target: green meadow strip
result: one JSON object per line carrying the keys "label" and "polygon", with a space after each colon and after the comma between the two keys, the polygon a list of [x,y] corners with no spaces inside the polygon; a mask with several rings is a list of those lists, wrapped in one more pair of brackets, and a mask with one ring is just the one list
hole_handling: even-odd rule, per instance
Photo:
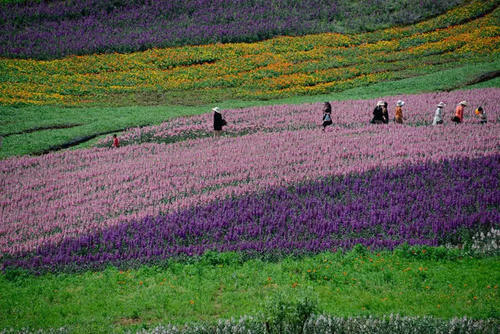
{"label": "green meadow strip", "polygon": [[89,333],[122,332],[129,329],[152,328],[160,324],[181,324],[200,321],[209,323],[245,315],[257,316],[273,301],[281,298],[293,302],[305,297],[314,299],[317,312],[343,317],[354,316],[382,316],[396,313],[405,316],[431,316],[444,319],[467,316],[474,319],[499,318],[500,312],[498,286],[500,279],[500,263],[497,257],[470,257],[463,251],[428,247],[400,248],[392,252],[372,253],[360,246],[347,253],[327,253],[301,258],[283,258],[279,260],[244,259],[237,253],[206,253],[202,258],[168,263],[164,266],[145,266],[124,271],[111,267],[102,271],[73,274],[62,273],[33,276],[21,271],[8,271],[0,274],[0,328],[56,328],[65,327],[76,333]]}

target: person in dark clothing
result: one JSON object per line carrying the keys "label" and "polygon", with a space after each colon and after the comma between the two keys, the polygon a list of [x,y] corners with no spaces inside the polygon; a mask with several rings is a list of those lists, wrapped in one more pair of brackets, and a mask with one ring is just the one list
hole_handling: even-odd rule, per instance
{"label": "person in dark clothing", "polygon": [[373,118],[370,122],[370,123],[375,124],[382,124],[384,123],[384,119],[383,108],[384,103],[383,101],[379,101],[373,112]]}
{"label": "person in dark clothing", "polygon": [[382,110],[383,118],[383,122],[384,124],[388,124],[389,122],[388,108],[388,104],[387,102],[383,102]]}
{"label": "person in dark clothing", "polygon": [[323,128],[322,131],[325,131],[326,127],[333,124],[331,116],[332,108],[330,103],[329,102],[325,102],[324,104],[323,111],[323,116],[322,121],[323,119],[323,125],[322,123]]}
{"label": "person in dark clothing", "polygon": [[228,125],[227,124],[226,120],[224,120],[218,107],[216,107],[212,109],[214,112],[214,132],[216,136],[220,135],[222,131],[222,127],[226,125]]}

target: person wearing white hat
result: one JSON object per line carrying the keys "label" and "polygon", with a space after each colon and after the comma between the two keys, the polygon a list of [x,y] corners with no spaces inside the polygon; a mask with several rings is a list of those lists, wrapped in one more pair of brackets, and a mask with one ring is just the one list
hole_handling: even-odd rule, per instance
{"label": "person wearing white hat", "polygon": [[437,106],[434,117],[432,125],[444,124],[442,123],[444,123],[443,118],[444,118],[443,115],[444,110],[443,109],[445,106],[446,105],[442,102],[440,102]]}
{"label": "person wearing white hat", "polygon": [[228,124],[226,121],[222,116],[220,110],[218,107],[211,108],[213,109],[211,110],[214,111],[214,132],[216,136],[220,135],[222,131],[222,127]]}
{"label": "person wearing white hat", "polygon": [[464,112],[465,107],[467,106],[467,102],[465,101],[461,101],[457,106],[456,108],[455,115],[452,119],[452,121],[457,123],[458,124],[463,122]]}
{"label": "person wearing white hat", "polygon": [[395,117],[394,121],[399,124],[403,124],[403,113],[402,108],[405,104],[405,102],[401,100],[398,100],[396,104]]}
{"label": "person wearing white hat", "polygon": [[373,118],[370,122],[370,123],[375,124],[383,124],[384,122],[384,115],[383,110],[384,102],[379,100],[373,112]]}

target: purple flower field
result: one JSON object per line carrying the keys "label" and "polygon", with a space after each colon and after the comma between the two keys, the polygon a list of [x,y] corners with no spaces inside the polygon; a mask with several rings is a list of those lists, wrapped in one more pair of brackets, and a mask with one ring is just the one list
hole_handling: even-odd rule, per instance
{"label": "purple flower field", "polygon": [[[99,0],[65,1],[58,0],[34,2],[30,1],[0,4],[0,56],[18,58],[35,58],[44,59],[83,54],[139,51],[157,47],[228,42],[254,42],[280,35],[300,35],[320,32],[384,28],[391,25],[409,24],[443,12],[464,1],[460,0],[437,1],[433,0],[406,1],[404,7],[397,1],[346,1],[304,0],[300,1],[284,0],[265,1],[191,0],[131,1],[119,0],[109,1]],[[375,12],[380,15],[370,15]],[[384,15],[389,12],[393,15]]]}
{"label": "purple flower field", "polygon": [[[497,103],[498,89],[479,90],[464,93],[455,92],[433,96],[426,94],[406,96],[405,115],[410,125],[402,124],[373,125],[368,123],[374,101],[360,101],[350,102],[333,103],[334,111],[341,110],[346,117],[336,114],[332,117],[337,124],[322,132],[319,126],[321,114],[320,105],[266,107],[234,111],[244,128],[252,124],[258,128],[255,133],[233,137],[207,137],[166,144],[147,143],[139,145],[128,145],[117,149],[101,148],[54,153],[36,157],[25,156],[0,161],[0,257],[35,251],[46,245],[58,244],[64,240],[87,235],[129,222],[211,205],[215,201],[261,193],[284,186],[291,186],[305,182],[314,182],[323,178],[352,174],[361,175],[376,168],[394,168],[458,158],[478,158],[498,155],[500,144]],[[481,125],[469,106],[464,124],[456,125],[450,122],[452,106],[446,110],[446,124],[439,126],[414,126],[413,121],[431,119],[435,105],[441,99],[454,106],[454,101],[465,96],[473,107],[481,102],[487,102],[488,124]],[[270,132],[257,126],[267,118],[278,130]],[[173,128],[189,123],[191,117],[173,121]],[[394,97],[387,97],[387,101],[394,103]],[[288,112],[297,108],[303,112]],[[228,120],[237,119],[228,114]],[[168,123],[163,126],[168,130]]]}
{"label": "purple flower field", "polygon": [[475,159],[447,159],[391,169],[387,168],[372,170],[365,173],[331,178],[296,186],[283,187],[235,199],[228,199],[162,216],[150,217],[111,227],[102,231],[63,240],[59,243],[42,246],[33,252],[24,252],[10,256],[3,263],[4,268],[19,267],[40,271],[50,270],[96,268],[107,264],[122,265],[132,263],[148,263],[173,257],[200,255],[208,250],[225,251],[240,251],[251,255],[313,253],[328,250],[348,249],[359,243],[374,249],[391,249],[405,242],[411,245],[439,245],[463,242],[461,232],[484,230],[500,225],[500,154]]}

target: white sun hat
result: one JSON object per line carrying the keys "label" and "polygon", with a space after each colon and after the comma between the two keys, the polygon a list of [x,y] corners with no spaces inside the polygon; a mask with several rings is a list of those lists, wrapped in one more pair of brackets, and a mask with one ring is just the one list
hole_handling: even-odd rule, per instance
{"label": "white sun hat", "polygon": [[405,102],[401,100],[398,100],[396,104],[397,106],[401,107],[405,105]]}
{"label": "white sun hat", "polygon": [[441,102],[436,106],[441,108],[446,106],[447,105],[443,102]]}
{"label": "white sun hat", "polygon": [[211,111],[217,112],[215,113],[220,113],[220,111],[219,107],[215,107],[211,109],[213,110]]}
{"label": "white sun hat", "polygon": [[465,100],[463,101],[462,101],[458,104],[465,106],[467,106],[467,102]]}
{"label": "white sun hat", "polygon": [[382,101],[378,101],[377,104],[377,106],[383,106],[384,104],[384,102]]}

